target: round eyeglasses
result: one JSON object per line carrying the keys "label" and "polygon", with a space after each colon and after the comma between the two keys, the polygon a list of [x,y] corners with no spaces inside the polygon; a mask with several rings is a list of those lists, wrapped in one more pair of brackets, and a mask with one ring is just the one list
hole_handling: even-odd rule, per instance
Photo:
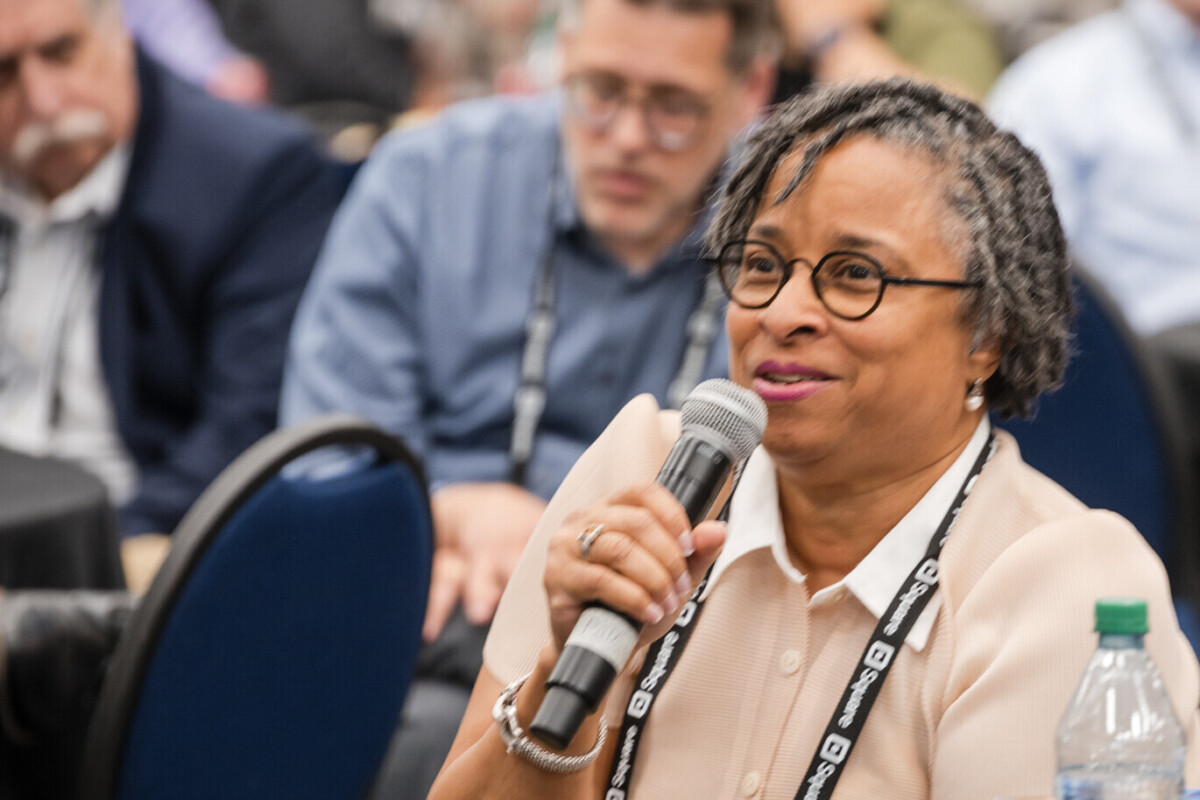
{"label": "round eyeglasses", "polygon": [[[811,269],[810,279],[815,294],[829,312],[845,320],[860,320],[871,314],[880,305],[886,285],[927,286],[957,289],[979,288],[983,283],[895,277],[887,274],[877,260],[867,254],[851,251],[835,251],[827,254]],[[729,298],[738,305],[750,309],[763,308],[772,302],[792,275],[794,264],[810,264],[804,258],[786,261],[771,244],[755,240],[741,240],[727,243],[722,247],[716,260],[719,280]]]}
{"label": "round eyeglasses", "polygon": [[678,87],[660,87],[652,89],[639,99],[630,99],[630,90],[625,80],[618,76],[606,73],[582,73],[569,78],[564,82],[567,112],[575,119],[593,132],[604,132],[611,126],[619,111],[628,103],[632,103],[639,109],[644,127],[653,143],[661,149],[674,152],[685,149],[694,142],[710,112],[709,105],[702,99],[691,92]]}

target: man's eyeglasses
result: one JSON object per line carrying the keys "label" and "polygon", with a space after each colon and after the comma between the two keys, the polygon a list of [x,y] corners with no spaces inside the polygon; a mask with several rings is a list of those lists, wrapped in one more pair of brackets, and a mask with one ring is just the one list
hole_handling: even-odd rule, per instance
{"label": "man's eyeglasses", "polygon": [[[869,255],[852,251],[834,251],[826,255],[811,269],[810,278],[814,292],[829,312],[845,320],[859,320],[868,316],[880,305],[886,285],[929,286],[955,289],[980,288],[981,282],[967,282],[895,277],[887,274],[879,263]],[[716,260],[719,279],[726,293],[733,302],[747,309],[763,308],[772,302],[792,275],[794,265],[800,263],[809,266],[805,259],[785,260],[773,246],[765,242],[753,240],[728,242],[722,247]]]}
{"label": "man's eyeglasses", "polygon": [[603,132],[611,126],[619,111],[629,102],[635,103],[640,111],[645,128],[656,146],[667,151],[681,151],[694,142],[710,112],[709,103],[685,89],[670,87],[652,88],[637,100],[632,100],[626,82],[618,76],[605,73],[582,73],[565,80],[566,107],[571,116],[593,132]]}

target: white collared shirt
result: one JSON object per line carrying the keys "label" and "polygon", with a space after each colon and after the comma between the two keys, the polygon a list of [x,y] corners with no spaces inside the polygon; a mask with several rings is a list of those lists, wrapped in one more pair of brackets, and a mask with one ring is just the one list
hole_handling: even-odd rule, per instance
{"label": "white collared shirt", "polygon": [[991,116],[1038,154],[1052,183],[1055,203],[1075,260],[1103,283],[1139,335],[1150,336],[1170,328],[1200,321],[1200,132],[1200,29],[1168,0],[1127,0],[1121,9],[1096,16],[1029,51],[1011,65],[995,84],[988,100]]}
{"label": "white collared shirt", "polygon": [[8,274],[0,277],[4,290],[0,296],[0,444],[28,453],[59,457],[79,463],[102,479],[116,505],[132,497],[137,478],[136,467],[118,432],[99,352],[98,307],[100,276],[95,260],[98,232],[115,211],[123,191],[131,154],[128,144],[114,148],[80,183],[48,204],[40,201],[23,187],[0,178],[0,215],[11,219],[17,226],[9,241],[0,241]]}
{"label": "white collared shirt", "polygon": [[[849,590],[877,619],[882,616],[912,571],[924,558],[931,539],[948,511],[987,440],[991,425],[985,415],[962,453],[921,499],[844,578],[812,595],[812,605],[824,604]],[[780,571],[793,583],[804,583],[805,577],[789,558],[779,507],[775,465],[761,445],[748,460],[730,508],[727,541],[713,568],[706,593],[714,587],[725,569],[740,558],[755,550],[769,548]],[[918,651],[924,648],[941,602],[941,593],[934,593],[906,637],[905,642]]]}

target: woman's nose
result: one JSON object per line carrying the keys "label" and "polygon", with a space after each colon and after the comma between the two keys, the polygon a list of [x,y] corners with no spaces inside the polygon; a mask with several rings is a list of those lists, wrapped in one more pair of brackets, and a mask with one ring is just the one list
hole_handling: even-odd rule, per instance
{"label": "woman's nose", "polygon": [[793,336],[808,333],[822,333],[828,330],[830,314],[816,292],[811,277],[811,269],[806,263],[796,263],[790,276],[771,303],[760,311],[759,321],[762,328],[774,338],[781,341]]}

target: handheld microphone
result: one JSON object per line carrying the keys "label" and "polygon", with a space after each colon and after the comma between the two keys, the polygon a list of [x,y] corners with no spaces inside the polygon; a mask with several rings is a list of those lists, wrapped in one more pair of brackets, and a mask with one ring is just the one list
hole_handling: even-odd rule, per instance
{"label": "handheld microphone", "polygon": [[[690,393],[681,406],[682,432],[655,480],[673,494],[683,506],[692,526],[705,518],[735,464],[749,455],[761,440],[767,419],[766,407],[757,395],[727,380],[715,379],[702,382]],[[547,692],[531,724],[530,733],[557,749],[564,749],[573,738],[586,715],[593,713],[631,654],[642,627],[641,623],[599,604],[588,604],[576,623],[546,683]]]}

